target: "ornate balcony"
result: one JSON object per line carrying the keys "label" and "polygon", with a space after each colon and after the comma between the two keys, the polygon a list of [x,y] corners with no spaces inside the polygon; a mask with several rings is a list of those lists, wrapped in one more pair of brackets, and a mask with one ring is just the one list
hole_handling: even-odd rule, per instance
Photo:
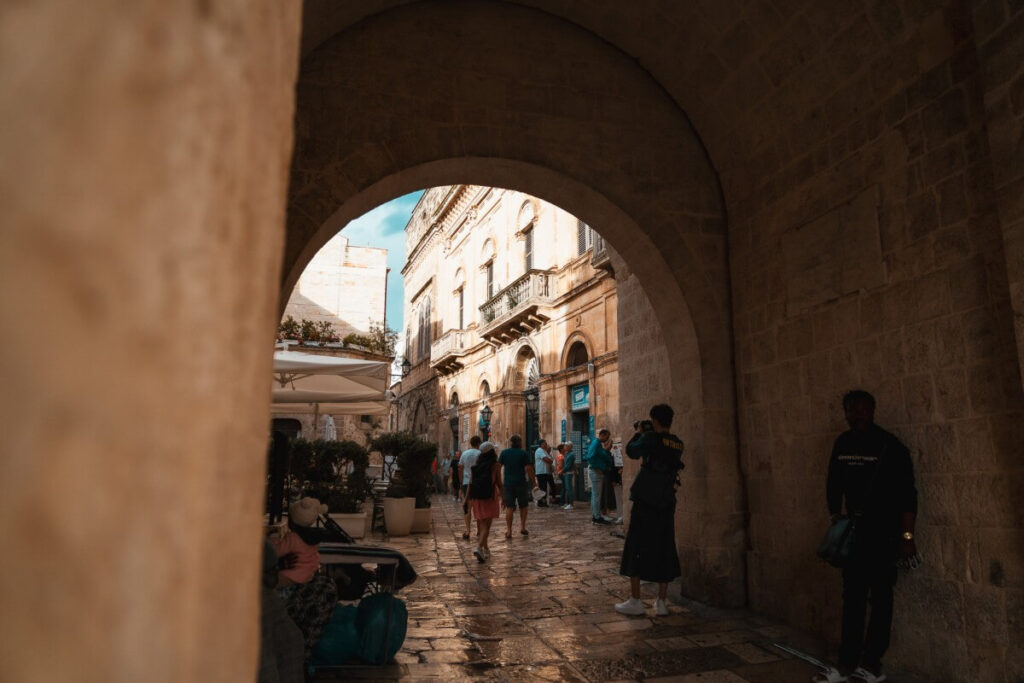
{"label": "ornate balcony", "polygon": [[467,353],[466,344],[468,336],[465,330],[450,330],[431,344],[430,353],[430,366],[441,375],[453,373],[463,367],[462,359]]}
{"label": "ornate balcony", "polygon": [[594,269],[607,271],[609,274],[614,275],[607,243],[600,235],[594,232],[593,239],[591,265]]}
{"label": "ornate balcony", "polygon": [[509,342],[538,327],[549,319],[548,310],[554,298],[554,279],[548,272],[540,270],[531,270],[498,293],[480,307],[482,317],[479,335],[491,344],[499,344]]}

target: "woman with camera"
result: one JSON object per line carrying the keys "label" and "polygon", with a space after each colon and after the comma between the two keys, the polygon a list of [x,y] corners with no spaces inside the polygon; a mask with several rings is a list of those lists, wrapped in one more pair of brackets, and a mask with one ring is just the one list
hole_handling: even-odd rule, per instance
{"label": "woman with camera", "polygon": [[633,503],[629,528],[624,546],[619,574],[630,578],[631,598],[614,606],[617,612],[628,615],[644,615],[645,605],[640,599],[640,581],[658,582],[659,588],[655,608],[655,615],[664,616],[669,614],[666,601],[668,583],[681,575],[674,534],[675,489],[678,484],[678,473],[684,466],[681,458],[684,448],[683,442],[669,431],[674,415],[672,408],[665,404],[657,404],[650,411],[650,419],[637,424],[638,429],[625,448],[629,458],[642,460],[641,468],[630,490],[630,499]]}

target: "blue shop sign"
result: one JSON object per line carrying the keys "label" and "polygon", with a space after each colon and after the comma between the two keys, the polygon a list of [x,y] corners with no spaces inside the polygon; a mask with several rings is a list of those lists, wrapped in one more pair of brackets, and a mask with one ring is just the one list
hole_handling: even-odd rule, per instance
{"label": "blue shop sign", "polygon": [[583,384],[570,387],[571,401],[571,410],[573,411],[589,409],[589,384]]}

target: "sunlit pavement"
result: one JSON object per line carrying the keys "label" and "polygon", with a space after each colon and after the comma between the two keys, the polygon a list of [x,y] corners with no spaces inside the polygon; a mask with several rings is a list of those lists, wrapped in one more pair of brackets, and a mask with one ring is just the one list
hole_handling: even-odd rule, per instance
{"label": "sunlit pavement", "polygon": [[520,536],[517,521],[510,541],[504,538],[504,521],[499,519],[491,531],[491,559],[481,565],[474,556],[475,537],[464,541],[461,508],[450,496],[433,496],[433,533],[378,540],[404,552],[421,577],[400,594],[409,610],[408,632],[403,648],[390,666],[351,669],[336,680],[504,680],[605,681],[627,680],[717,683],[764,683],[808,681],[815,669],[772,648],[772,642],[784,642],[803,648],[816,649],[799,634],[745,611],[710,609],[694,603],[670,604],[671,615],[657,618],[653,613],[654,585],[644,585],[645,617],[626,617],[615,612],[613,604],[628,598],[628,581],[617,574],[620,559],[624,527],[591,525],[588,509],[579,504],[572,512],[556,506],[529,510],[528,537]]}

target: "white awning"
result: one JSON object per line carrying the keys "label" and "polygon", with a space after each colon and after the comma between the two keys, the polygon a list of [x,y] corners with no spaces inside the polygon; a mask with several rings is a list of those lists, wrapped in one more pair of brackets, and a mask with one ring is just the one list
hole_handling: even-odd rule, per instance
{"label": "white awning", "polygon": [[304,414],[343,415],[387,415],[390,408],[386,392],[390,369],[388,362],[328,356],[289,351],[276,351],[274,355],[271,412],[275,415]]}

